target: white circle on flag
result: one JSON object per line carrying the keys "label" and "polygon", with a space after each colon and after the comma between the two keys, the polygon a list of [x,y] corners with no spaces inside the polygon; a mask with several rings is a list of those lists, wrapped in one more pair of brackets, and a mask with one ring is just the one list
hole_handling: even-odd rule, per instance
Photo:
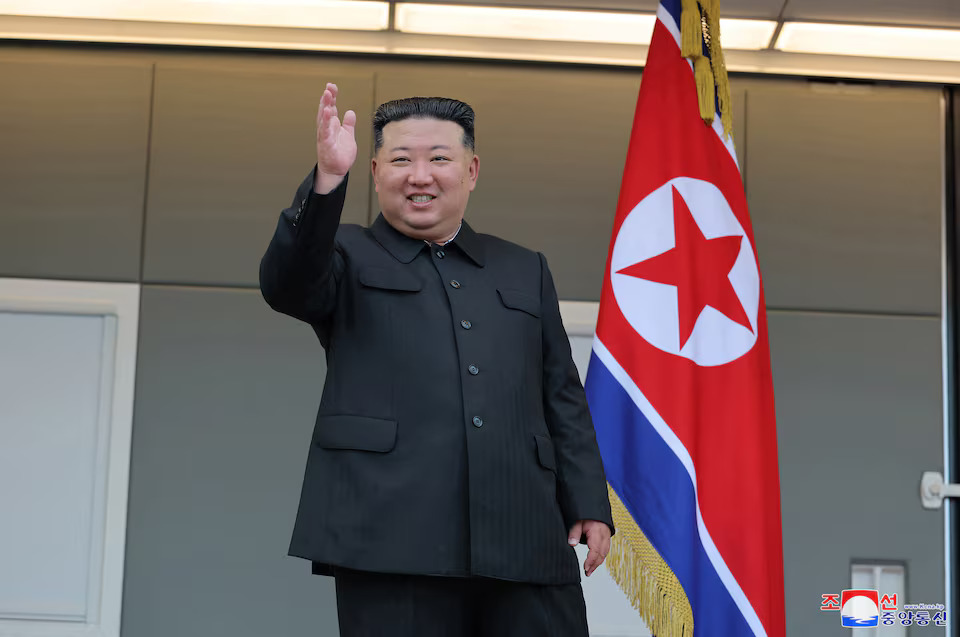
{"label": "white circle on flag", "polygon": [[[618,232],[611,259],[611,283],[617,303],[628,322],[644,340],[662,351],[689,359],[701,366],[718,366],[734,361],[752,349],[757,340],[757,323],[760,293],[759,269],[749,239],[719,188],[707,181],[684,177],[670,180],[639,202],[627,216]],[[726,236],[742,237],[740,252],[727,277],[746,314],[751,329],[732,320],[710,305],[705,306],[696,321],[692,333],[685,343],[681,343],[678,286],[645,280],[618,271],[676,248],[674,221],[674,186],[686,203],[695,222],[707,240]]]}

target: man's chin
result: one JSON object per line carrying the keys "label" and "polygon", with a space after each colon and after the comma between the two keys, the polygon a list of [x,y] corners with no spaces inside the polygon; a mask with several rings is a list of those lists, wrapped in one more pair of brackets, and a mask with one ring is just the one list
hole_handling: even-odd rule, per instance
{"label": "man's chin", "polygon": [[[406,211],[393,217],[392,225],[403,233],[414,238],[432,240],[438,228],[444,225],[445,219],[441,216],[437,215],[434,211]],[[386,215],[389,222],[392,215]]]}
{"label": "man's chin", "polygon": [[409,214],[402,215],[402,220],[405,225],[414,230],[421,231],[430,231],[442,223],[442,219],[431,213],[417,213]]}

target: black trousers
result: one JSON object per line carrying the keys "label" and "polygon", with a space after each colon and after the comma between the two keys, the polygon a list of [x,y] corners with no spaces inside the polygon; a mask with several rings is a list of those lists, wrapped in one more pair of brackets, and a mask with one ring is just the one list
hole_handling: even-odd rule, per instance
{"label": "black trousers", "polygon": [[384,574],[338,569],[335,574],[340,637],[587,637],[588,633],[584,600],[580,584],[560,585],[537,585],[482,578],[464,578]]}

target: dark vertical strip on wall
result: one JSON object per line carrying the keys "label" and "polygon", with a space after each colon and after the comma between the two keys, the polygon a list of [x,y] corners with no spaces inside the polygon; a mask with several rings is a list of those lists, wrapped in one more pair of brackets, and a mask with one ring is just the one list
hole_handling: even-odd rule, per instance
{"label": "dark vertical strip on wall", "polygon": [[[944,126],[945,124],[945,213],[946,259],[947,325],[946,344],[948,383],[944,390],[948,392],[947,428],[949,433],[946,442],[949,449],[947,478],[955,483],[960,477],[960,434],[958,430],[957,401],[960,391],[957,362],[960,358],[957,337],[960,332],[960,277],[958,251],[960,244],[960,224],[957,219],[960,208],[960,116],[960,89],[946,90]],[[945,562],[946,575],[950,582],[950,600],[954,615],[960,609],[960,582],[958,578],[957,557],[960,553],[960,540],[958,503],[948,501],[945,512],[950,518],[951,535],[948,539],[952,559]],[[960,624],[954,616],[949,637],[960,637]]]}
{"label": "dark vertical strip on wall", "polygon": [[157,66],[155,62],[151,67],[151,81],[147,136],[145,170],[145,176],[143,194],[141,237],[139,269],[137,279],[142,284],[144,277],[144,269],[146,250],[147,218],[148,199],[150,183],[150,169],[151,147],[154,125],[154,110],[156,98]]}

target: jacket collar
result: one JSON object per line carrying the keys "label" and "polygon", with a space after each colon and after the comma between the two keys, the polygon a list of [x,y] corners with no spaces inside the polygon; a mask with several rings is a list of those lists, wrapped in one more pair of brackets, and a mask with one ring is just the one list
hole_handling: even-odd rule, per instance
{"label": "jacket collar", "polygon": [[[410,237],[405,235],[389,224],[381,212],[371,227],[371,231],[377,242],[399,261],[403,263],[410,263],[427,245],[423,240]],[[480,238],[464,219],[457,237],[449,244],[460,248],[478,267],[485,267],[485,253]]]}

